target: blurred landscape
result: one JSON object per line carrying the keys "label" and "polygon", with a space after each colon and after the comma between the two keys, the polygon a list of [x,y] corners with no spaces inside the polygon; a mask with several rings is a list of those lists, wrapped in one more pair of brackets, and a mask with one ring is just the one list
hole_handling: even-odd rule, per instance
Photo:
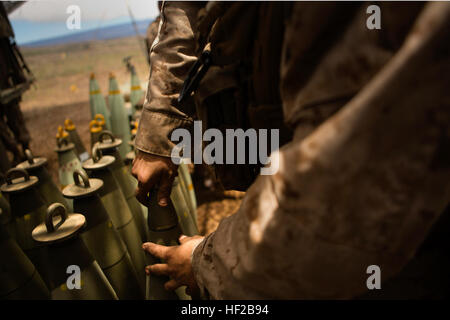
{"label": "blurred landscape", "polygon": [[[123,38],[64,44],[50,46],[30,47],[26,46],[21,48],[22,53],[36,79],[34,86],[23,95],[22,110],[26,111],[38,108],[45,108],[64,105],[89,100],[89,74],[94,72],[104,95],[107,95],[109,73],[114,72],[121,86],[130,82],[130,76],[122,59],[131,55],[131,61],[135,65],[140,81],[146,81],[148,76],[148,67],[144,53],[136,37]],[[141,45],[144,46],[143,39]]]}
{"label": "blurred landscape", "polygon": [[36,79],[34,86],[23,95],[21,106],[32,138],[31,147],[35,154],[42,155],[49,159],[49,168],[56,182],[57,179],[57,157],[54,151],[57,127],[64,124],[64,119],[69,118],[73,121],[82,140],[86,147],[90,146],[90,138],[89,125],[90,117],[89,94],[89,73],[94,72],[104,95],[108,95],[108,80],[110,71],[114,73],[124,91],[129,89],[130,75],[122,61],[124,57],[131,56],[141,81],[147,80],[148,66],[143,52],[135,36],[124,38],[50,46],[36,47],[21,47],[22,53]]}
{"label": "blurred landscape", "polygon": [[136,30],[131,23],[124,23],[92,29],[85,31],[77,32],[74,34],[65,35],[61,36],[48,38],[26,43],[26,47],[47,46],[71,43],[77,43],[91,41],[112,39],[128,37],[134,36],[137,32],[142,35],[145,35],[147,27],[153,20],[145,19],[147,20],[136,21]]}

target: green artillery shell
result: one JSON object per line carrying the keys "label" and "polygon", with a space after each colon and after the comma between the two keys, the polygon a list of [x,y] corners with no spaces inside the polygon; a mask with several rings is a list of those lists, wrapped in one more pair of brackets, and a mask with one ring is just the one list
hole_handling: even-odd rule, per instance
{"label": "green artillery shell", "polygon": [[141,205],[135,196],[135,185],[133,182],[134,179],[128,171],[117,148],[122,144],[121,140],[114,137],[112,133],[108,131],[103,131],[99,137],[98,147],[104,155],[114,156],[115,160],[109,167],[113,175],[122,191],[139,230],[143,242],[147,241],[148,237],[148,233]]}
{"label": "green artillery shell", "polygon": [[111,112],[111,130],[114,134],[116,136],[121,139],[125,142],[118,148],[123,159],[129,151],[131,151],[130,147],[127,142],[131,140],[131,135],[129,122],[128,113],[125,107],[124,98],[120,92],[118,84],[116,79],[114,75],[110,75],[108,102]]}
{"label": "green artillery shell", "polygon": [[[176,212],[171,202],[165,207],[160,207],[157,203],[157,189],[155,189],[150,192],[150,197],[148,217],[149,241],[159,244],[169,246],[178,245],[178,239],[181,234],[181,230],[179,226]],[[147,276],[146,297],[147,300],[175,300],[181,298],[176,293],[165,290],[164,285],[170,279],[166,276],[158,276],[151,274]],[[147,253],[147,263],[150,264],[160,263],[158,259]]]}
{"label": "green artillery shell", "polygon": [[137,273],[139,281],[143,294],[145,290],[145,268],[146,264],[144,251],[142,249],[142,241],[136,224],[133,216],[124,197],[122,192],[108,167],[114,161],[114,157],[108,156],[104,156],[95,162],[91,158],[83,164],[84,168],[88,171],[91,178],[96,178],[102,180],[104,184],[98,193],[105,208],[114,226],[120,235],[126,245],[132,261]]}
{"label": "green artillery shell", "polygon": [[75,126],[72,121],[73,120],[67,119],[64,121],[65,129],[68,132],[69,136],[69,141],[73,143],[75,146],[75,151],[80,161],[84,161],[88,159],[89,155],[86,150],[78,134]]}
{"label": "green artillery shell", "polygon": [[67,186],[64,191],[64,195],[70,198],[74,198],[74,208],[76,212],[81,212],[86,218],[87,223],[86,227],[82,233],[81,237],[91,253],[102,269],[120,299],[142,299],[143,297],[141,289],[138,282],[137,275],[126,247],[111,221],[96,191],[103,187],[103,181],[96,179],[89,179],[80,171],[73,173],[82,177],[84,183],[80,183],[79,178],[75,178],[75,184]]}
{"label": "green artillery shell", "polygon": [[75,147],[73,143],[69,143],[67,139],[63,138],[57,140],[58,144],[55,150],[57,152],[58,156],[59,170],[58,168],[59,176],[59,180],[61,185],[61,189],[74,182],[73,179],[73,172],[76,170],[80,170],[82,169],[80,160],[79,160],[74,151]]}
{"label": "green artillery shell", "polygon": [[187,197],[187,202],[189,206],[192,217],[196,225],[197,223],[197,214],[196,210],[197,208],[197,204],[194,187],[193,184],[187,165],[183,162],[181,162],[179,166],[178,173],[179,173],[180,181],[183,191]]}
{"label": "green artillery shell", "polygon": [[191,236],[197,235],[199,234],[196,223],[194,221],[187,202],[187,194],[183,192],[180,182],[181,181],[178,176],[173,181],[172,191],[170,196],[174,207],[177,214],[179,223],[182,231],[184,235]]}
{"label": "green artillery shell", "polygon": [[38,179],[37,189],[44,201],[47,206],[51,205],[53,203],[58,202],[63,204],[67,208],[69,208],[68,204],[66,200],[63,196],[59,188],[55,184],[45,166],[47,163],[47,159],[42,157],[34,157],[28,149],[24,151],[28,159],[17,165],[17,168],[21,168],[26,170],[29,174],[37,177]]}
{"label": "green artillery shell", "polygon": [[[6,176],[7,183],[1,186],[2,192],[9,194],[11,211],[14,221],[14,235],[17,243],[34,265],[47,284],[48,284],[48,279],[42,256],[42,250],[33,240],[31,234],[32,230],[40,223],[44,221],[46,213],[45,204],[43,200],[35,188],[38,183],[38,178],[34,176],[29,176],[27,172],[22,169],[15,168],[9,170]],[[12,179],[14,175],[18,175],[20,178]]]}
{"label": "green artillery shell", "polygon": [[0,225],[0,300],[39,299],[50,299],[50,294],[45,284],[33,264],[28,258],[10,235],[5,225]]}
{"label": "green artillery shell", "polygon": [[14,220],[11,213],[11,209],[10,205],[8,201],[2,193],[0,191],[0,224],[5,226],[5,227],[9,233],[12,238],[15,239],[15,235]]}
{"label": "green artillery shell", "polygon": [[[79,213],[67,214],[66,210],[62,204],[56,203],[48,208],[45,222],[37,226],[32,233],[34,240],[46,246],[47,260],[51,284],[50,286],[52,299],[57,300],[89,300],[96,299],[103,300],[118,299],[111,285],[98,264],[92,256],[79,235],[86,223],[85,217]],[[79,279],[79,288],[70,287],[77,284],[76,277]],[[77,269],[80,271],[79,278],[76,276]],[[75,279],[69,279],[72,274]]]}
{"label": "green artillery shell", "polygon": [[101,114],[104,116],[105,124],[106,128],[110,130],[111,128],[110,111],[109,111],[104,97],[101,93],[100,88],[93,72],[90,77],[89,90],[90,95],[90,99],[91,119],[95,118],[96,114]]}

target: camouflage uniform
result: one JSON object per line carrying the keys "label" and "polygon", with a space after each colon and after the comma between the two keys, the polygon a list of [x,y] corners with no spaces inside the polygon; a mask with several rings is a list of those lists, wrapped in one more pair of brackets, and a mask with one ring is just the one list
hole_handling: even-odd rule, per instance
{"label": "camouflage uniform", "polygon": [[[202,101],[225,93],[226,88],[242,88],[242,78],[248,89],[244,97],[233,92],[244,116],[241,125],[258,128],[277,127],[286,132],[284,145],[278,152],[279,171],[273,176],[258,176],[249,189],[238,212],[222,221],[217,229],[194,250],[192,260],[195,277],[204,297],[220,299],[299,298],[355,298],[366,292],[367,266],[376,264],[382,269],[383,287],[394,274],[398,277],[417,252],[450,199],[450,94],[447,89],[450,78],[449,38],[450,34],[450,4],[444,3],[414,4],[409,5],[382,3],[382,30],[369,30],[366,26],[366,4],[345,5],[314,3],[277,4],[273,3],[241,3],[209,5],[205,8],[201,4],[167,2],[162,5],[160,30],[152,49],[149,87],[136,141],[138,150],[168,157],[174,144],[168,139],[175,128],[189,128],[196,116],[202,118],[206,112]],[[207,42],[210,47],[213,65],[192,97],[180,104],[177,99],[186,74]],[[217,78],[215,84],[207,81],[214,73]],[[205,38],[202,28],[213,29]],[[215,11],[218,17],[214,20],[207,15]],[[431,260],[438,257],[449,259],[438,252]]]}
{"label": "camouflage uniform", "polygon": [[[14,41],[14,33],[8,19],[6,11],[0,2],[0,103],[0,139],[5,148],[13,153],[14,157],[13,166],[24,159],[18,147],[19,143],[23,150],[29,147],[30,140],[30,136],[25,124],[24,118],[19,105],[22,93],[29,88],[31,72],[26,65],[21,54]],[[6,152],[0,154],[2,165],[2,170],[8,166],[8,161]]]}

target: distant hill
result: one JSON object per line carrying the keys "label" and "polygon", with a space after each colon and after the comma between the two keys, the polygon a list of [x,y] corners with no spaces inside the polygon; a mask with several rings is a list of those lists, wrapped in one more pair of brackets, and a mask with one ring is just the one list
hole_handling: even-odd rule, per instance
{"label": "distant hill", "polygon": [[[110,26],[102,27],[98,29],[93,29],[86,31],[79,32],[69,35],[61,36],[32,42],[28,43],[22,45],[22,47],[34,47],[56,45],[62,44],[84,42],[96,40],[102,40],[119,38],[132,36],[136,34],[133,26],[131,22]],[[145,35],[147,27],[153,20],[141,20],[136,22],[138,31],[140,35]]]}

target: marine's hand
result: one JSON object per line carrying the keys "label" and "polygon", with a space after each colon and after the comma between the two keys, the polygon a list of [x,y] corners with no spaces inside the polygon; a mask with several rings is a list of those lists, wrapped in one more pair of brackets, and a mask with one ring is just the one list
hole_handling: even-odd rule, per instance
{"label": "marine's hand", "polygon": [[165,263],[154,264],[146,267],[146,273],[148,274],[152,273],[158,275],[164,275],[169,276],[171,280],[165,283],[165,290],[174,290],[183,285],[187,286],[186,292],[192,296],[198,296],[199,290],[192,270],[191,257],[192,252],[196,245],[202,241],[204,237],[198,236],[189,237],[182,235],[179,240],[181,244],[178,246],[164,246],[148,242],[143,244],[143,249],[154,256],[165,261]]}
{"label": "marine's hand", "polygon": [[172,185],[174,179],[177,174],[177,166],[172,162],[171,158],[154,155],[140,151],[138,151],[133,162],[132,174],[138,181],[138,185],[136,191],[136,199],[144,205],[148,206],[149,201],[148,196],[149,191],[156,185],[159,186],[157,198],[159,206],[166,206],[169,202]]}

